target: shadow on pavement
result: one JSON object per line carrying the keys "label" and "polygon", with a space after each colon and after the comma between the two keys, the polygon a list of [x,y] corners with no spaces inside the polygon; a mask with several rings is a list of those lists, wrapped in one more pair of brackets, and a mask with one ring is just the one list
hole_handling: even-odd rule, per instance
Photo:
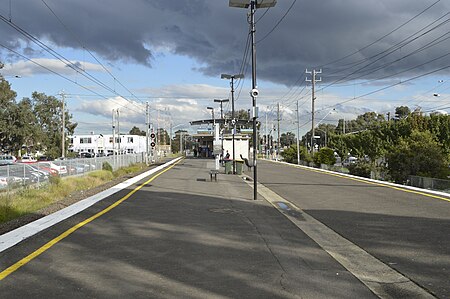
{"label": "shadow on pavement", "polygon": [[[309,214],[352,242],[363,248],[371,254],[399,272],[405,275],[424,288],[429,290],[440,298],[450,298],[449,280],[450,272],[450,221],[446,219],[434,219],[422,217],[411,217],[393,216],[384,214],[355,212],[331,210],[304,210]],[[439,232],[431,234],[426,233],[428,227],[438,228]]]}
{"label": "shadow on pavement", "polygon": [[[146,186],[134,196],[110,212],[77,231],[31,262],[0,282],[0,292],[3,298],[45,297],[50,298],[60,297],[183,298],[376,298],[372,293],[278,212],[266,204],[177,192],[156,192]],[[26,243],[18,250],[10,251],[3,255],[1,265],[4,270],[6,260],[18,260],[26,249]],[[24,242],[37,242],[41,244],[49,240],[45,232]]]}

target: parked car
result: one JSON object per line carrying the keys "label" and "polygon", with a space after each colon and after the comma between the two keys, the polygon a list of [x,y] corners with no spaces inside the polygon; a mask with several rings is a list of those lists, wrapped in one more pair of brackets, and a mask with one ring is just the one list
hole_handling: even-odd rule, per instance
{"label": "parked car", "polygon": [[43,165],[36,164],[32,166],[35,167],[40,171],[44,172],[45,173],[49,176],[56,176],[60,173],[55,169],[53,169],[47,166]]}
{"label": "parked car", "polygon": [[25,155],[23,156],[22,156],[20,160],[16,162],[23,163],[33,163],[37,162],[37,160],[31,156]]}
{"label": "parked car", "polygon": [[52,161],[54,160],[50,157],[46,156],[40,156],[38,159],[38,161]]}
{"label": "parked car", "polygon": [[39,167],[45,167],[56,170],[57,171],[59,175],[64,175],[68,173],[67,168],[66,166],[60,166],[55,164],[55,163],[48,161],[46,162],[40,162],[38,163]]}
{"label": "parked car", "polygon": [[9,155],[4,155],[0,156],[0,165],[10,165],[16,163],[17,160],[15,156]]}
{"label": "parked car", "polygon": [[79,155],[80,158],[91,158],[95,157],[95,154],[94,153],[86,152],[81,152]]}
{"label": "parked car", "polygon": [[348,166],[354,164],[356,164],[358,160],[358,158],[351,156],[347,158],[347,160],[346,158],[342,164],[344,166]]}

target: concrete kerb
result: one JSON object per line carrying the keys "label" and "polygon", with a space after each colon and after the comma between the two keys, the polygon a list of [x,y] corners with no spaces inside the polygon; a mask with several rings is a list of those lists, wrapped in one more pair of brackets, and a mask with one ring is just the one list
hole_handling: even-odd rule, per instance
{"label": "concrete kerb", "polygon": [[361,177],[343,173],[328,170],[317,168],[289,163],[281,161],[276,161],[264,159],[260,159],[269,162],[276,163],[290,166],[292,167],[301,168],[313,171],[326,173],[359,180],[388,186],[403,189],[405,189],[418,192],[427,193],[431,195],[435,195],[445,197],[450,201],[450,194],[442,192],[431,190],[414,187],[389,182],[372,179]]}
{"label": "concrete kerb", "polygon": [[175,163],[183,158],[179,157],[159,166],[127,180],[99,193],[87,198],[47,216],[41,218],[37,220],[11,231],[0,236],[0,253],[26,239],[70,217],[84,210],[98,202],[132,185],[140,181],[146,177],[163,169]]}

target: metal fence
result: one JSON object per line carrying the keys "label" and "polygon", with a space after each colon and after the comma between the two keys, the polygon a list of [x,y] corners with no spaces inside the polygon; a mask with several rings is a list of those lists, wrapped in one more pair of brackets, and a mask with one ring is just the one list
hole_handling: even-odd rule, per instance
{"label": "metal fence", "polygon": [[79,176],[91,171],[97,170],[101,170],[104,162],[109,163],[114,170],[134,164],[139,163],[144,163],[145,159],[145,154],[129,154],[122,155],[103,157],[70,159],[50,161],[43,161],[32,163],[16,163],[8,165],[4,165],[0,166],[0,191],[9,190],[26,186],[34,185],[38,186],[47,183],[53,177],[58,177]]}
{"label": "metal fence", "polygon": [[441,191],[445,192],[450,193],[450,180],[438,179],[426,177],[414,176],[409,176],[408,185],[421,188],[435,190]]}

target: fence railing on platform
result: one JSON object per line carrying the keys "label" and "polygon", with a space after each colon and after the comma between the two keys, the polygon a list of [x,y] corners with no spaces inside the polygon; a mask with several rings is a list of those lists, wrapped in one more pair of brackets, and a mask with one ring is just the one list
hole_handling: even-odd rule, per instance
{"label": "fence railing on platform", "polygon": [[144,163],[145,159],[144,154],[128,154],[124,155],[110,156],[105,157],[85,158],[70,159],[49,161],[43,161],[32,163],[16,163],[8,165],[4,165],[0,166],[0,191],[9,190],[26,186],[34,185],[38,186],[49,182],[50,178],[54,176],[65,177],[82,175],[89,172],[102,169],[103,163],[107,162],[114,170],[134,164],[140,163]]}

